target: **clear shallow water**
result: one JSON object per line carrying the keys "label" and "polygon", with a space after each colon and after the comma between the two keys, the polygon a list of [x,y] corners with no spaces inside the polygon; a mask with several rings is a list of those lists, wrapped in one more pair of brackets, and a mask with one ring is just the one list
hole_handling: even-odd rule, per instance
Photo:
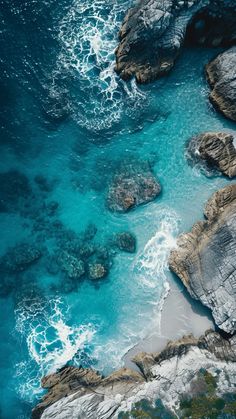
{"label": "clear shallow water", "polygon": [[[138,244],[136,255],[117,253],[112,260],[112,266],[108,277],[96,285],[87,279],[81,281],[75,289],[68,289],[67,281],[59,274],[49,274],[46,268],[48,257],[33,266],[21,277],[15,277],[14,291],[1,299],[1,397],[1,418],[26,418],[40,393],[40,377],[71,361],[75,365],[93,366],[105,374],[122,364],[122,357],[135,343],[157,327],[161,304],[171,278],[167,268],[168,254],[180,232],[189,229],[195,221],[202,217],[203,205],[211,194],[229,181],[220,176],[208,178],[197,168],[190,167],[185,160],[185,142],[193,135],[203,130],[233,129],[233,125],[215,112],[208,101],[208,90],[202,68],[217,51],[196,49],[184,51],[171,75],[149,86],[137,87],[134,82],[125,84],[112,72],[117,29],[130,2],[108,2],[104,1],[61,2],[60,7],[54,2],[23,2],[19,9],[17,2],[5,2],[2,12],[2,35],[1,86],[3,90],[1,120],[2,129],[1,152],[1,172],[16,168],[26,174],[38,196],[29,214],[0,213],[1,238],[0,249],[1,254],[17,243],[30,240],[44,245],[50,255],[54,250],[53,222],[60,220],[65,229],[71,229],[80,237],[90,222],[97,226],[96,243],[111,248],[110,239],[115,232],[128,230],[136,235]],[[148,160],[153,163],[155,172],[163,187],[162,195],[154,202],[123,215],[112,214],[107,209],[105,201],[107,186],[119,163],[127,158]],[[41,192],[33,180],[37,174],[44,175],[51,186],[48,191]],[[57,201],[59,205],[56,215],[52,217],[44,210],[49,201]]]}

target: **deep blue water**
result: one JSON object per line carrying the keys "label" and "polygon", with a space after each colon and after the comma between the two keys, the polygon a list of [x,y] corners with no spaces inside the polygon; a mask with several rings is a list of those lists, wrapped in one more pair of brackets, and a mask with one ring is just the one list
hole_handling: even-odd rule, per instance
{"label": "deep blue water", "polygon": [[[148,86],[137,87],[134,81],[126,84],[117,77],[113,70],[118,28],[130,1],[79,1],[36,0],[32,1],[0,1],[1,29],[0,33],[1,45],[0,68],[1,173],[14,169],[27,176],[30,186],[24,204],[19,200],[0,213],[0,256],[17,243],[27,242],[39,246],[44,256],[23,273],[1,276],[1,328],[0,415],[2,419],[29,418],[31,408],[41,394],[40,377],[70,362],[76,365],[93,366],[105,374],[122,365],[122,358],[126,351],[157,326],[162,299],[173,279],[167,269],[168,254],[178,234],[187,229],[202,216],[203,205],[213,191],[226,184],[228,180],[221,176],[207,177],[201,170],[188,164],[185,155],[185,143],[192,135],[205,130],[233,129],[233,125],[214,111],[208,100],[208,90],[203,71],[204,66],[218,51],[202,49],[185,50],[171,75]],[[156,201],[123,215],[114,214],[108,211],[106,204],[107,187],[120,162],[130,160],[150,160],[163,189]],[[74,234],[86,244],[95,246],[109,253],[110,272],[108,277],[96,283],[86,278],[75,283],[53,269],[52,256],[58,248],[68,246]],[[115,232],[130,231],[137,237],[137,250],[135,254],[114,251],[112,240]],[[85,231],[91,223],[98,229],[94,239],[85,238]],[[53,214],[48,210],[50,202],[58,202],[58,207]],[[39,175],[45,180],[39,185],[34,178]]]}

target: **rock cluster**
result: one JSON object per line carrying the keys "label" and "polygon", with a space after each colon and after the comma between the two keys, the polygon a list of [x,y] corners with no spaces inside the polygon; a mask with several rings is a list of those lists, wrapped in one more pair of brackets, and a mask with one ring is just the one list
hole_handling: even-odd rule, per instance
{"label": "rock cluster", "polygon": [[125,18],[120,31],[120,43],[116,51],[116,71],[126,80],[135,75],[137,81],[141,83],[149,82],[166,73],[173,67],[175,60],[178,55],[185,40],[187,31],[188,39],[194,41],[198,40],[201,45],[215,46],[226,45],[230,45],[235,42],[236,32],[236,6],[234,0],[188,0],[184,1],[178,0],[139,0],[136,6],[129,10]]}
{"label": "rock cluster", "polygon": [[213,104],[228,118],[236,122],[236,46],[234,46],[226,51],[220,54],[212,61],[206,66],[206,71],[208,80],[212,90],[210,94],[210,99]]}
{"label": "rock cluster", "polygon": [[236,174],[236,150],[234,144],[235,138],[233,134],[224,132],[205,132],[191,139],[189,143],[187,148],[188,156],[194,162],[202,161],[206,163],[207,167],[210,169],[216,169],[230,178],[234,177]]}
{"label": "rock cluster", "polygon": [[148,162],[140,162],[123,163],[115,174],[110,185],[109,185],[107,197],[107,205],[110,210],[116,212],[126,212],[135,207],[149,202],[155,199],[161,193],[161,187],[154,175]]}
{"label": "rock cluster", "polygon": [[177,248],[172,251],[169,260],[169,265],[172,271],[176,273],[182,281],[190,293],[192,297],[199,300],[212,311],[212,314],[217,325],[226,332],[233,333],[236,331],[236,270],[235,266],[236,240],[236,183],[224,188],[213,194],[206,205],[204,213],[207,220],[198,222],[193,227],[191,232],[181,235],[178,239],[177,244]]}
{"label": "rock cluster", "polygon": [[118,418],[121,412],[128,411],[140,400],[146,399],[152,402],[161,399],[163,404],[171,408],[174,412],[178,414],[180,398],[188,392],[192,391],[199,371],[204,371],[219,384],[218,392],[225,391],[234,392],[236,365],[236,343],[235,336],[230,339],[225,339],[217,333],[212,331],[208,331],[198,339],[191,336],[186,336],[175,342],[169,342],[162,352],[154,354],[143,353],[136,356],[135,361],[142,373],[132,371],[124,368],[103,379],[96,371],[88,369],[66,367],[56,373],[42,379],[42,386],[49,391],[34,409],[32,415],[32,419],[51,419],[55,417],[62,419],[69,417],[86,418],[93,419]]}

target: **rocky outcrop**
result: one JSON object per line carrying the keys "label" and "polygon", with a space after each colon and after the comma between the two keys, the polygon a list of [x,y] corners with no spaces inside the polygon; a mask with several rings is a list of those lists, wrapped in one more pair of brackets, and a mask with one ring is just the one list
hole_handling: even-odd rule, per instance
{"label": "rocky outcrop", "polygon": [[124,162],[116,172],[108,189],[107,202],[108,207],[111,211],[118,212],[125,212],[135,207],[149,202],[155,199],[161,193],[161,186],[153,174],[152,169],[148,162]]}
{"label": "rocky outcrop", "polygon": [[206,205],[204,213],[207,220],[198,222],[193,227],[191,232],[181,235],[178,239],[177,244],[177,248],[172,251],[169,260],[169,265],[172,271],[176,273],[182,281],[190,293],[192,297],[199,300],[212,311],[212,314],[217,325],[223,330],[229,333],[234,333],[236,330],[236,268],[235,264],[236,244],[236,184],[226,187],[213,194]]}
{"label": "rocky outcrop", "polygon": [[196,162],[202,161],[206,163],[207,167],[211,169],[216,169],[227,176],[231,178],[236,175],[236,150],[234,144],[235,138],[232,134],[228,133],[220,132],[205,132],[191,139],[188,145],[187,149],[188,157],[190,157],[191,161]]}
{"label": "rocky outcrop", "polygon": [[186,36],[186,32],[188,32],[187,40],[210,46],[230,45],[236,41],[236,3],[232,0],[154,0],[139,0],[136,6],[128,11],[120,31],[120,43],[116,51],[116,70],[122,78],[126,80],[135,75],[137,81],[141,83],[149,82],[166,73],[172,68],[177,57],[184,43]]}
{"label": "rocky outcrop", "polygon": [[217,384],[219,393],[224,392],[234,392],[234,387],[236,383],[236,340],[235,336],[230,339],[225,339],[217,333],[209,330],[197,340],[192,335],[186,336],[175,342],[170,342],[162,352],[154,354],[143,353],[135,357],[135,361],[141,370],[143,374],[126,369],[122,369],[105,378],[103,378],[93,370],[69,367],[63,369],[57,373],[44,378],[42,382],[43,387],[48,390],[41,403],[37,405],[32,414],[32,419],[50,419],[55,418],[62,419],[75,417],[79,419],[100,419],[117,418],[121,412],[128,411],[140,400],[146,399],[152,402],[161,399],[163,404],[178,413],[180,405],[179,403],[182,396],[193,391],[193,386],[200,371],[206,371],[209,383],[209,376]]}
{"label": "rocky outcrop", "polygon": [[236,122],[236,47],[233,47],[218,56],[206,66],[206,70],[207,76],[209,83],[212,88],[210,95],[210,99],[213,104],[228,118]]}

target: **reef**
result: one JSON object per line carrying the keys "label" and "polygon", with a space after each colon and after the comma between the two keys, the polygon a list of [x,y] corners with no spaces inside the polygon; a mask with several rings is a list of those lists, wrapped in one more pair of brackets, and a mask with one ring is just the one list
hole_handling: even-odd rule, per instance
{"label": "reef", "polygon": [[190,160],[194,163],[203,162],[209,170],[214,169],[231,178],[236,175],[236,150],[234,144],[235,138],[233,134],[224,132],[205,132],[192,138],[188,144],[187,149],[187,155]]}
{"label": "reef", "polygon": [[150,163],[145,161],[137,161],[133,162],[123,162],[117,170],[108,188],[107,197],[107,205],[110,210],[116,212],[125,212],[138,206],[149,202],[155,199],[160,194],[161,190],[160,184],[154,175]]}
{"label": "reef", "polygon": [[201,399],[197,407],[201,408],[202,395],[209,396],[213,393],[215,398],[226,392],[233,395],[236,383],[236,343],[235,336],[225,340],[219,333],[210,330],[198,339],[191,336],[186,336],[175,342],[169,342],[163,352],[151,354],[143,353],[136,356],[134,360],[141,371],[137,372],[124,368],[103,379],[95,370],[72,367],[65,367],[56,373],[43,378],[42,385],[47,391],[41,402],[36,406],[32,413],[32,419],[50,419],[56,417],[60,419],[71,417],[98,419],[125,417],[123,413],[137,408],[137,403],[144,399],[151,403],[161,399],[163,411],[163,406],[171,412],[177,414],[181,413],[181,410],[189,408],[190,396]]}
{"label": "reef", "polygon": [[0,258],[0,271],[10,273],[20,272],[26,270],[30,266],[36,262],[42,255],[41,249],[33,245],[25,243],[21,243],[12,248],[8,249],[5,255]]}
{"label": "reef", "polygon": [[206,66],[206,72],[208,81],[212,89],[210,95],[210,99],[214,106],[224,114],[228,118],[236,122],[236,47],[233,47],[228,50],[220,54]]}
{"label": "reef", "polygon": [[207,221],[196,222],[189,233],[182,234],[177,241],[177,248],[171,252],[169,260],[169,265],[171,269],[182,281],[193,298],[197,299],[211,310],[215,321],[218,327],[224,331],[233,334],[236,330],[236,288],[235,284],[236,276],[235,260],[236,242],[236,184],[232,184],[214,193],[207,203],[204,212]]}
{"label": "reef", "polygon": [[119,34],[120,42],[116,52],[116,70],[125,81],[134,76],[139,83],[145,83],[153,81],[158,77],[168,73],[173,66],[183,46],[185,41],[205,46],[229,46],[236,42],[236,3],[232,0],[187,0],[183,1],[179,0],[140,0],[137,4],[127,12]]}

